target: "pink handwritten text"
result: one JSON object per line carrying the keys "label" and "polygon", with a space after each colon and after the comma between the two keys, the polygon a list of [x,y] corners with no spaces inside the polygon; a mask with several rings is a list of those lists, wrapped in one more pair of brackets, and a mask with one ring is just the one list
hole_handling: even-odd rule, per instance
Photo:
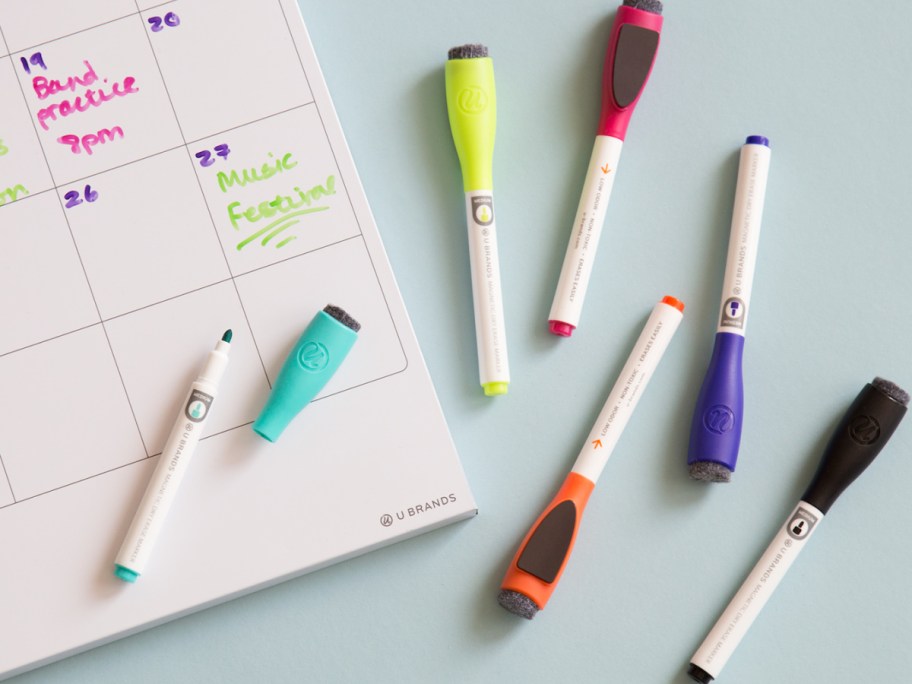
{"label": "pink handwritten text", "polygon": [[123,138],[124,134],[121,126],[116,126],[111,129],[103,129],[94,134],[89,134],[81,136],[70,134],[59,137],[57,141],[62,144],[70,146],[71,150],[74,154],[80,154],[81,150],[85,151],[88,156],[93,154],[93,148],[97,145],[103,145],[109,141],[113,141],[116,137]]}
{"label": "pink handwritten text", "polygon": [[[37,120],[44,130],[49,130],[48,121],[55,121],[60,117],[67,117],[78,112],[84,112],[114,99],[139,92],[133,76],[127,76],[122,82],[114,82],[106,92],[104,87],[91,88],[100,80],[97,74],[87,59],[84,63],[88,70],[81,76],[71,76],[63,82],[41,76],[34,77],[32,83],[33,89],[39,100],[43,100],[51,96],[65,92],[77,92],[82,88],[86,88],[83,94],[71,99],[65,99],[58,103],[51,104],[37,111]],[[106,85],[108,79],[102,79]]]}

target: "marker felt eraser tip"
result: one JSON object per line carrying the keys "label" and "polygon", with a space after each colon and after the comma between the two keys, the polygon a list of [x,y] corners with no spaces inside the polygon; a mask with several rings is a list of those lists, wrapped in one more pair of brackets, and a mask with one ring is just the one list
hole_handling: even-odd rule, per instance
{"label": "marker felt eraser tip", "polygon": [[254,431],[269,442],[275,442],[293,419],[325,386],[344,360],[357,339],[360,324],[342,309],[329,304],[313,318],[287,357],[267,402],[253,426]]}

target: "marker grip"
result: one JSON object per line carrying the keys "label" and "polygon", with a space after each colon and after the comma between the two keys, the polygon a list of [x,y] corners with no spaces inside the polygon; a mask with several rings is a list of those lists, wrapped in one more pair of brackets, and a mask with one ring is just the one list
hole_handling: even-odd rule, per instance
{"label": "marker grip", "polygon": [[889,397],[872,384],[867,384],[861,391],[843,417],[826,447],[819,466],[810,485],[802,498],[826,514],[839,496],[873,461],[893,434],[907,411],[907,407]]}
{"label": "marker grip", "polygon": [[688,465],[705,461],[717,463],[732,471],[736,465],[741,437],[743,417],[743,376],[742,365],[744,337],[733,333],[716,333],[712,357],[697,400],[692,420],[688,453]]}
{"label": "marker grip", "polygon": [[628,6],[620,6],[613,25],[604,65],[603,76],[602,107],[598,130],[599,135],[611,136],[623,141],[632,115],[652,70],[659,45],[663,19],[662,15]]}
{"label": "marker grip", "polygon": [[536,521],[523,540],[509,567],[501,586],[503,590],[515,591],[527,596],[542,610],[550,598],[563,572],[575,542],[582,515],[595,484],[585,477],[571,471],[556,495]]}
{"label": "marker grip", "polygon": [[266,404],[252,427],[255,432],[268,441],[275,442],[290,422],[325,386],[339,367],[357,339],[357,332],[324,311],[319,311],[305,330],[286,359]]}
{"label": "marker grip", "polygon": [[463,173],[464,188],[465,192],[493,188],[493,159],[496,125],[496,94],[493,61],[489,56],[484,58],[452,59],[445,64],[445,85],[448,113],[453,138]]}

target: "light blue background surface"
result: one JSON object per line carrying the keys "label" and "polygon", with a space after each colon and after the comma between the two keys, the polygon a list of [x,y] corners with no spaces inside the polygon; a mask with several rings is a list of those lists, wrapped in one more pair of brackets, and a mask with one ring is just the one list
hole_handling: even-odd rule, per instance
{"label": "light blue background surface", "polygon": [[[548,336],[545,323],[589,155],[598,111],[601,64],[614,2],[569,0],[559,3],[476,0],[448,3],[411,1],[302,3],[302,8],[478,504],[478,518],[223,605],[17,678],[15,684],[90,682],[611,682],[683,684],[685,664],[808,483],[832,426],[863,385],[879,374],[912,388],[909,310],[912,233],[909,229],[912,3],[895,3],[868,11],[857,1],[666,3],[663,41],[655,71],[629,131],[581,328],[570,341]],[[728,682],[909,682],[910,613],[912,424],[908,421],[871,469],[839,501],[718,680]],[[591,500],[572,561],[548,608],[531,623],[512,617],[494,603],[499,582],[518,543],[568,471],[652,305],[667,293],[687,302],[685,319]],[[684,465],[691,410],[710,353],[726,251],[739,145],[752,132],[771,138],[773,157],[746,350],[746,420],[739,468],[731,486],[707,486],[688,481]],[[499,113],[495,182],[513,383],[508,397],[486,400],[478,386],[462,191],[445,111],[443,65],[448,47],[470,41],[487,43],[495,60]]]}

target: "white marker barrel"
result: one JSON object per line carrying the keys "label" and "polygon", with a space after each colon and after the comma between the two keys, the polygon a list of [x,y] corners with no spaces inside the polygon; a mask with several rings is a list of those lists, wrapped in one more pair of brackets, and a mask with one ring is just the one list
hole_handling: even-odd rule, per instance
{"label": "white marker barrel", "polygon": [[[756,264],[762,217],[771,157],[769,144],[749,142],[741,147],[739,169],[733,211],[721,305],[720,322],[717,332],[727,332],[744,336]],[[748,140],[766,140],[760,136],[752,136]]]}
{"label": "white marker barrel", "polygon": [[[579,323],[586,291],[589,283],[622,148],[623,142],[617,138],[601,135],[596,138],[575,220],[549,316],[549,322],[553,322],[552,332],[568,336]],[[558,332],[554,327],[562,324],[571,328],[561,328],[567,332]]]}
{"label": "white marker barrel", "polygon": [[219,382],[227,366],[229,343],[221,340],[215,349],[209,354],[206,365],[199,377],[192,385],[174,425],[120,550],[115,560],[115,574],[126,581],[133,582],[144,570],[199,440],[204,431],[218,388]]}
{"label": "white marker barrel", "polygon": [[655,306],[628,358],[572,469],[576,473],[596,483],[657,366],[668,346],[683,317],[683,305],[673,298],[667,297]]}
{"label": "white marker barrel", "polygon": [[470,261],[480,382],[488,395],[504,394],[510,379],[507,350],[501,282],[493,201],[493,190],[474,190],[466,193]]}
{"label": "white marker barrel", "polygon": [[802,501],[796,507],[718,620],[693,657],[691,663],[713,678],[717,677],[760,612],[825,515],[812,505]]}

